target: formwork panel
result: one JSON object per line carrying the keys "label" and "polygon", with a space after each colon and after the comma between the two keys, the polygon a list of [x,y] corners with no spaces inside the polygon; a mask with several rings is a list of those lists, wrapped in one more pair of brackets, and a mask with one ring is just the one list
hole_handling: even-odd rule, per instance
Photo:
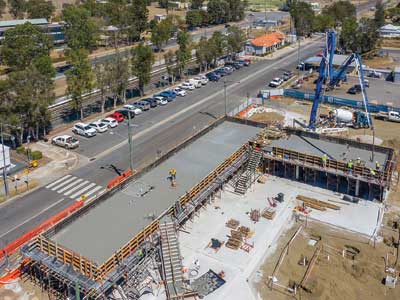
{"label": "formwork panel", "polygon": [[[259,128],[231,122],[224,122],[204,135],[157,166],[144,174],[121,191],[91,210],[84,216],[76,220],[52,237],[53,240],[62,245],[87,257],[100,265],[147,225],[151,223],[153,217],[157,217],[172,205],[181,197],[241,146],[257,134]],[[170,168],[175,168],[177,172],[177,186],[173,188],[167,178]]]}

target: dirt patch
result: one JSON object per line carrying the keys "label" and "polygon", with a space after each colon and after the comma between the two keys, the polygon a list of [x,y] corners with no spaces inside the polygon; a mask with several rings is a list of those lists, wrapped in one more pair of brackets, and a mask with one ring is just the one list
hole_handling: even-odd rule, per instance
{"label": "dirt patch", "polygon": [[47,292],[42,292],[38,286],[34,286],[30,281],[24,281],[20,280],[15,283],[3,286],[0,290],[0,299],[5,300],[48,300],[50,299]]}
{"label": "dirt patch", "polygon": [[[148,20],[153,20],[155,15],[165,15],[167,14],[165,9],[161,8],[157,5],[152,5],[147,7],[149,11]],[[179,16],[183,18],[186,16],[186,11],[182,9],[170,9],[169,11],[169,15],[174,15]]]}
{"label": "dirt patch", "polygon": [[396,38],[391,39],[385,38],[387,39],[381,39],[381,46],[383,47],[387,47],[400,48],[400,39],[394,39]]}
{"label": "dirt patch", "polygon": [[[272,299],[276,300],[291,299],[307,299],[311,300],[330,299],[363,299],[368,300],[379,299],[398,300],[399,287],[388,289],[381,283],[385,276],[383,256],[394,249],[382,243],[378,243],[375,248],[357,235],[334,229],[325,225],[309,223],[307,228],[302,230],[291,245],[288,253],[278,271],[275,275],[280,285],[285,286],[293,286],[300,283],[310,263],[318,248],[322,248],[307,280],[303,282],[303,288],[298,288],[296,297],[282,288],[270,290],[267,284],[284,247],[299,225],[295,226],[280,238],[278,247],[274,254],[268,258],[261,268],[262,278],[255,284],[261,299]],[[312,247],[309,242],[314,235],[322,238]],[[343,250],[348,250],[351,255],[342,256]],[[306,267],[302,264],[306,260]]]}
{"label": "dirt patch", "polygon": [[274,122],[276,121],[281,122],[284,120],[284,116],[276,112],[265,112],[261,113],[258,113],[251,116],[250,119],[255,121],[264,122]]}
{"label": "dirt patch", "polygon": [[392,69],[395,66],[393,58],[389,56],[381,57],[376,56],[371,59],[365,60],[362,62],[366,65],[372,68],[384,69],[388,68]]}

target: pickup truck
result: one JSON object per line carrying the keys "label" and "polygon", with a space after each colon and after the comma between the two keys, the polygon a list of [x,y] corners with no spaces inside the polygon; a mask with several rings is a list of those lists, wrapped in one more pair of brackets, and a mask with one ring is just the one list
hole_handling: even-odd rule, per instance
{"label": "pickup truck", "polygon": [[71,136],[67,135],[60,135],[62,136],[57,136],[52,139],[51,143],[54,145],[55,145],[68,149],[73,149],[78,147],[79,145],[79,141],[75,138]]}
{"label": "pickup truck", "polygon": [[388,111],[387,113],[385,112],[379,112],[379,113],[375,115],[375,119],[380,119],[380,120],[396,122],[400,122],[400,113],[395,111]]}

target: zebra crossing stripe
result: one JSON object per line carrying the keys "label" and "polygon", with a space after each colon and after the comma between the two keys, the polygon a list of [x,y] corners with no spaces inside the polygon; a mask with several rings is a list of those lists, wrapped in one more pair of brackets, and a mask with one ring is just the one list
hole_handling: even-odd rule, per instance
{"label": "zebra crossing stripe", "polygon": [[50,190],[55,191],[64,186],[72,181],[76,179],[76,177],[72,176],[73,177],[69,178],[66,180],[62,182],[56,186],[55,186]]}
{"label": "zebra crossing stripe", "polygon": [[69,175],[69,174],[65,176],[64,176],[61,178],[53,182],[46,186],[46,188],[50,188],[62,181],[72,176],[73,175]]}
{"label": "zebra crossing stripe", "polygon": [[64,195],[67,196],[70,194],[83,186],[88,184],[90,182],[87,180],[85,181],[84,181],[74,187],[70,189],[66,192],[65,191]]}
{"label": "zebra crossing stripe", "polygon": [[71,182],[71,183],[66,186],[65,186],[57,191],[55,192],[62,193],[66,191],[70,188],[76,185],[80,182],[84,180],[81,178],[77,178],[76,180]]}

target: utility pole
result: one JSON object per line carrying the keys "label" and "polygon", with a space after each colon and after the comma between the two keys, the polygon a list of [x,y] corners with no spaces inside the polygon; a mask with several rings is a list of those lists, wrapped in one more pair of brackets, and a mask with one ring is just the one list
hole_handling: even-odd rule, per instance
{"label": "utility pole", "polygon": [[128,111],[128,134],[129,152],[129,163],[131,171],[133,171],[133,144],[131,130],[131,111]]}
{"label": "utility pole", "polygon": [[[298,67],[300,65],[300,38],[299,40],[298,36],[296,36],[297,38],[298,44]],[[298,72],[298,77],[300,74],[300,69],[299,67],[297,68]]]}
{"label": "utility pole", "polygon": [[0,132],[2,148],[3,156],[3,176],[4,186],[5,190],[6,198],[9,196],[9,192],[7,179],[6,162],[5,151],[3,135],[3,123],[0,123]]}
{"label": "utility pole", "polygon": [[227,116],[227,91],[226,93],[227,83],[225,77],[224,80],[224,96],[225,112],[225,116]]}

